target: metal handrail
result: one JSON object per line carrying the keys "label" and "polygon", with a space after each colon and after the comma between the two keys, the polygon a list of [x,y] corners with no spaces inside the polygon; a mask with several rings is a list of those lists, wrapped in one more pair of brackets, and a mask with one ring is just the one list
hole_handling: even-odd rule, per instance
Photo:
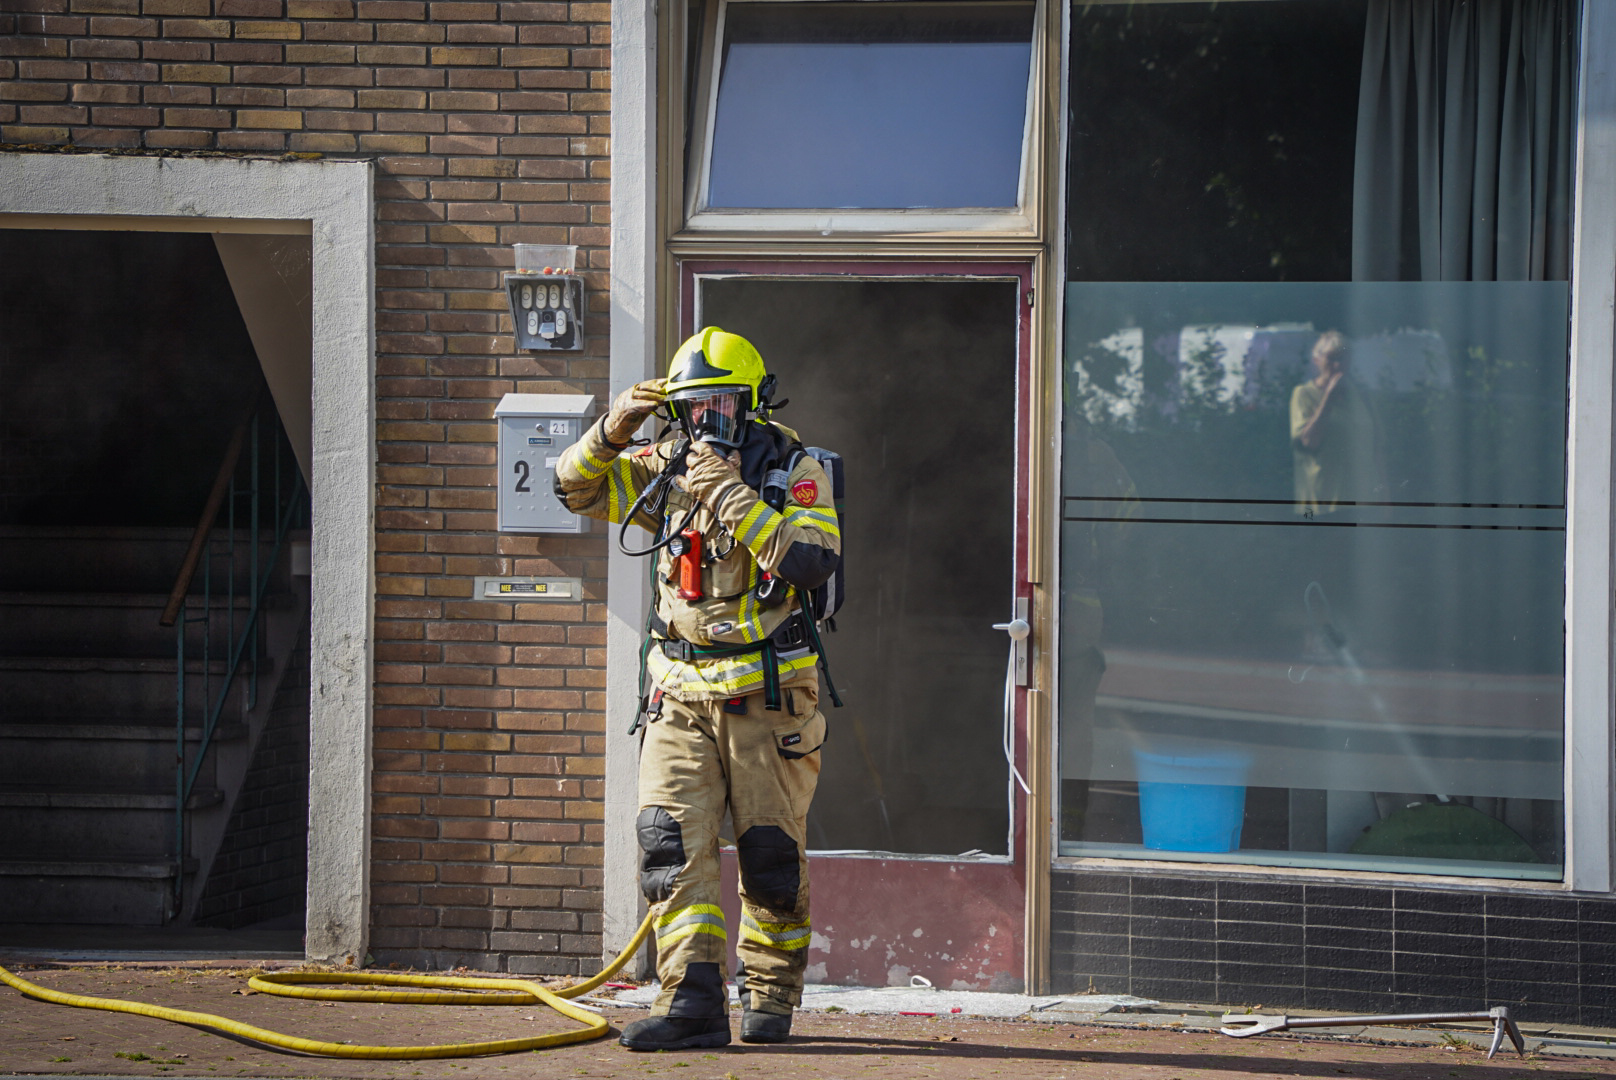
{"label": "metal handrail", "polygon": [[164,627],[174,626],[202,559],[208,537],[231,486],[242,447],[258,413],[261,397],[257,396],[232,434],[198,523],[192,535],[187,551],[159,622]]}
{"label": "metal handrail", "polygon": [[[183,909],[186,841],[186,809],[243,663],[252,661],[243,712],[256,708],[258,688],[258,638],[264,602],[286,538],[305,502],[302,472],[293,466],[289,483],[283,483],[283,464],[291,451],[283,429],[275,420],[269,451],[271,482],[265,491],[258,408],[263,400],[262,395],[232,437],[161,623],[176,626],[176,740],[173,910],[176,915]],[[193,759],[186,754],[188,698],[186,630],[200,624],[202,651],[202,728]],[[212,659],[215,561],[225,563],[227,665],[215,693],[213,686]],[[247,498],[248,568],[247,610],[238,631],[237,624],[236,573],[238,562],[237,502]],[[260,563],[260,519],[267,493],[269,519],[275,530],[267,559]],[[187,614],[191,587],[198,569],[203,571],[200,615]],[[237,484],[242,449],[250,450],[247,483]],[[212,538],[221,510],[226,517],[222,544]],[[208,551],[210,543],[223,549]]]}

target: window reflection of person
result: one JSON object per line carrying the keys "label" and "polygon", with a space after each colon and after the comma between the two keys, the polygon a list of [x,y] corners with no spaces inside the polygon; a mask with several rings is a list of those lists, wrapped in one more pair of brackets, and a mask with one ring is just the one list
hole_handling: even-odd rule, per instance
{"label": "window reflection of person", "polygon": [[1308,516],[1336,510],[1342,505],[1371,499],[1376,486],[1376,418],[1365,394],[1349,375],[1350,353],[1346,337],[1337,330],[1323,332],[1314,345],[1311,356],[1316,375],[1293,389],[1290,405],[1290,427],[1294,460],[1294,495],[1296,512]]}

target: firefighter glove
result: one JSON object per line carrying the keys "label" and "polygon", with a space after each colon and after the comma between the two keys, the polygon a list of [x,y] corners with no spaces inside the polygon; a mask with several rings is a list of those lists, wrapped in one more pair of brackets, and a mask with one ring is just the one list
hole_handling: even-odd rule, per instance
{"label": "firefighter glove", "polygon": [[644,420],[663,404],[665,396],[665,379],[655,379],[641,382],[622,392],[614,401],[604,422],[603,433],[607,440],[616,446],[626,446],[632,441]]}
{"label": "firefighter glove", "polygon": [[704,442],[697,442],[692,445],[686,461],[686,471],[682,479],[684,489],[715,512],[718,500],[734,487],[743,483],[739,473],[739,455],[733,451],[727,456],[720,455],[714,447]]}

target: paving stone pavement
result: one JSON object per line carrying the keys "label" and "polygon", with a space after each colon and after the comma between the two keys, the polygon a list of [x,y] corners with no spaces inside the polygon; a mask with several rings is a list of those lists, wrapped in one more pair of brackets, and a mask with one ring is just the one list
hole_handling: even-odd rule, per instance
{"label": "paving stone pavement", "polygon": [[[1170,1026],[919,1017],[799,1013],[796,1038],[784,1045],[636,1055],[608,1040],[544,1051],[457,1061],[362,1062],[282,1054],[152,1018],[64,1007],[33,1001],[0,986],[0,1077],[43,1074],[134,1077],[459,1078],[467,1077],[618,1078],[665,1076],[664,1080],[951,1080],[996,1077],[1042,1080],[1232,1080],[1302,1077],[1321,1080],[1351,1077],[1379,1080],[1498,1080],[1616,1076],[1616,1056],[1568,1058],[1546,1050],[1487,1062],[1481,1052],[1432,1031],[1405,1033],[1425,1045],[1380,1045],[1336,1037],[1271,1036],[1237,1041],[1212,1033]],[[282,1032],[358,1043],[459,1042],[560,1030],[570,1023],[534,1007],[443,1007],[322,1003],[243,994],[248,973],[242,969],[82,967],[19,971],[25,978],[59,990],[211,1012]],[[644,1014],[644,1009],[611,1009],[607,1014],[616,1027]]]}

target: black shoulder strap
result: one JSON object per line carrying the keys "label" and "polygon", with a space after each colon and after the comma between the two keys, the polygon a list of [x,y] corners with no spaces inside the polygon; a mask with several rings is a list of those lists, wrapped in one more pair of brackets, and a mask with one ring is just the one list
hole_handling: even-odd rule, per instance
{"label": "black shoulder strap", "polygon": [[782,511],[789,484],[790,475],[806,452],[800,441],[788,439],[778,425],[771,423],[770,428],[776,440],[777,452],[771,457],[760,488],[760,494],[766,504],[777,512]]}

